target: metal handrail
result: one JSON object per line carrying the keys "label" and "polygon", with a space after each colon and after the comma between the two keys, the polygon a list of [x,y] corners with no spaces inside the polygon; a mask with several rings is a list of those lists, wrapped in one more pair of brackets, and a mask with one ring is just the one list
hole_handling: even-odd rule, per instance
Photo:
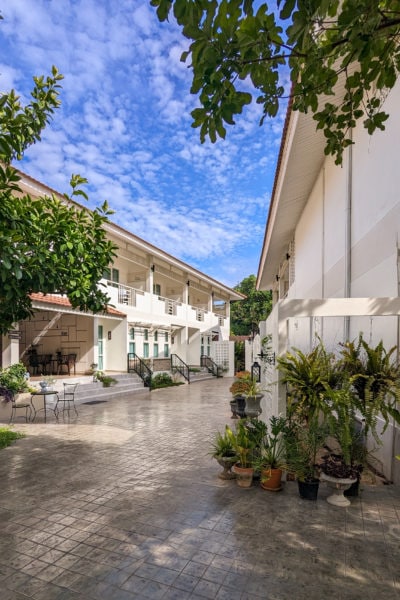
{"label": "metal handrail", "polygon": [[136,372],[143,381],[145,387],[149,387],[151,390],[151,385],[153,372],[141,358],[134,353],[128,353],[127,362],[127,372]]}
{"label": "metal handrail", "polygon": [[206,355],[202,355],[200,359],[201,368],[202,367],[203,367],[207,368],[210,373],[217,377],[220,377],[220,368],[214,360],[210,357]]}
{"label": "metal handrail", "polygon": [[190,385],[190,370],[188,365],[176,354],[171,354],[171,372],[179,372],[188,382]]}

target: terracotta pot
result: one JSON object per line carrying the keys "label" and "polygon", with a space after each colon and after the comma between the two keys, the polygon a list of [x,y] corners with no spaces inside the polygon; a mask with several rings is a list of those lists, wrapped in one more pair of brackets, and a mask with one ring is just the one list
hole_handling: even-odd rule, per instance
{"label": "terracotta pot", "polygon": [[251,487],[252,483],[254,469],[252,467],[246,468],[240,466],[237,462],[233,467],[233,471],[236,475],[236,481],[238,486],[243,488],[247,488]]}
{"label": "terracotta pot", "polygon": [[261,487],[266,490],[273,491],[278,491],[282,490],[281,480],[282,474],[282,469],[274,469],[266,468],[261,470]]}

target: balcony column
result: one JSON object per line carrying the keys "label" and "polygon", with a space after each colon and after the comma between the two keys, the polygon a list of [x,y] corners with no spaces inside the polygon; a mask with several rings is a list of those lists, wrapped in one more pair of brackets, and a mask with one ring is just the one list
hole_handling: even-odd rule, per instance
{"label": "balcony column", "polygon": [[214,305],[213,307],[214,296],[214,292],[211,292],[211,293],[208,300],[208,311],[212,313],[213,311]]}
{"label": "balcony column", "polygon": [[154,265],[151,256],[150,260],[150,264],[146,277],[146,291],[150,293],[151,294],[153,293],[154,273]]}

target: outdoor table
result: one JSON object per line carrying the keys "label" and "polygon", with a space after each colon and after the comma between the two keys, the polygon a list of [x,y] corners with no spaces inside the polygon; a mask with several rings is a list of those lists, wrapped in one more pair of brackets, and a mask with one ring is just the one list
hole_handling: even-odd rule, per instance
{"label": "outdoor table", "polygon": [[[31,393],[31,404],[34,412],[34,416],[32,420],[33,421],[35,420],[37,412],[44,411],[44,422],[46,422],[47,412],[47,408],[46,397],[53,395],[57,397],[57,401],[59,401],[58,391],[53,390],[39,390]],[[33,401],[35,396],[43,396],[43,408],[36,410]],[[58,422],[58,415],[54,408],[52,409],[57,420]]]}

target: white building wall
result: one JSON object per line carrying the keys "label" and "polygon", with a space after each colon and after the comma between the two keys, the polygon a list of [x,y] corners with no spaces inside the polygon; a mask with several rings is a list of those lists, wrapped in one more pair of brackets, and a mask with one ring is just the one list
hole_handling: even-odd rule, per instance
{"label": "white building wall", "polygon": [[[288,299],[346,298],[346,224],[349,207],[351,227],[350,298],[398,297],[399,290],[400,202],[400,176],[398,147],[400,136],[400,83],[388,96],[384,108],[391,114],[385,132],[377,131],[371,138],[363,127],[359,127],[353,132],[354,146],[345,153],[343,167],[337,167],[331,157],[326,158],[314,184],[311,194],[295,229],[295,281],[289,290]],[[279,331],[288,347],[311,348],[317,333],[322,336],[327,347],[331,348],[344,339],[346,317],[313,316],[300,318],[295,316],[283,322],[276,323],[277,310],[267,321],[267,328],[277,336]],[[352,316],[349,320],[349,338],[356,339],[361,331],[368,343],[377,344],[382,338],[387,349],[395,345],[399,346],[399,316],[384,317],[372,314],[367,316]],[[379,452],[385,472],[400,482],[400,468],[392,458],[394,447],[399,453],[400,441],[399,430],[389,426],[385,436],[385,446]],[[280,410],[282,402],[275,389],[273,410]],[[280,340],[274,340],[275,347],[279,348]]]}

